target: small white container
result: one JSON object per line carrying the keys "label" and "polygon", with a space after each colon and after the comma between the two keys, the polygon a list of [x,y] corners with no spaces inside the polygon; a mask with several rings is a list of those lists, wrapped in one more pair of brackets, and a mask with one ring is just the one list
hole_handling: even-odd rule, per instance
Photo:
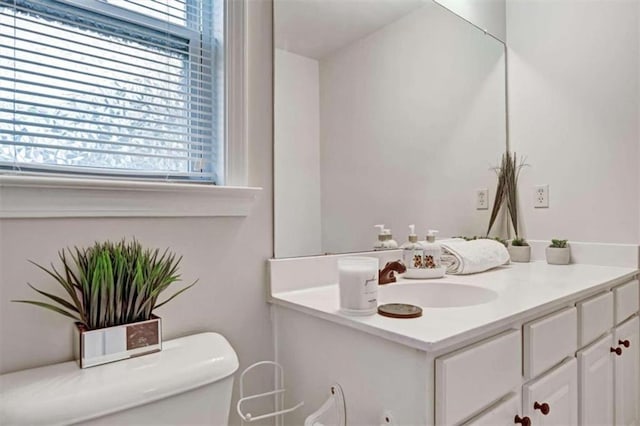
{"label": "small white container", "polygon": [[378,304],[377,298],[378,290],[378,273],[379,259],[370,257],[347,257],[338,259],[339,284],[340,296],[340,311],[346,314],[353,315],[370,315],[376,313]]}
{"label": "small white container", "polygon": [[563,248],[549,247],[546,248],[546,259],[548,264],[557,265],[569,265],[571,256],[570,247],[568,246]]}

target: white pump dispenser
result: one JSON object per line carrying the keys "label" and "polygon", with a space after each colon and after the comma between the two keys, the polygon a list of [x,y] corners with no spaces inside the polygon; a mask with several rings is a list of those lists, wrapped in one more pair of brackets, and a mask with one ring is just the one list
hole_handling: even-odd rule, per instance
{"label": "white pump dispenser", "polygon": [[384,243],[386,239],[386,235],[384,234],[385,228],[384,229],[384,224],[378,224],[373,227],[378,229],[378,237],[376,242],[374,245],[374,250],[380,250],[384,249]]}
{"label": "white pump dispenser", "polygon": [[374,227],[378,229],[378,239],[374,246],[374,250],[380,250],[397,249],[398,245],[396,241],[392,239],[391,229],[385,228],[383,224],[374,225]]}
{"label": "white pump dispenser", "polygon": [[430,269],[436,269],[441,267],[441,248],[440,244],[436,242],[436,236],[439,231],[435,230],[428,230],[426,241],[423,245],[424,251],[424,267]]}
{"label": "white pump dispenser", "polygon": [[390,229],[387,228],[383,230],[383,234],[385,235],[385,241],[384,239],[383,249],[397,249],[398,247],[398,243],[393,239],[392,234]]}
{"label": "white pump dispenser", "polygon": [[423,249],[422,245],[418,243],[418,238],[415,232],[415,225],[411,224],[413,225],[409,225],[409,232],[408,241],[401,246],[403,250],[403,261],[407,269],[415,269],[423,267]]}

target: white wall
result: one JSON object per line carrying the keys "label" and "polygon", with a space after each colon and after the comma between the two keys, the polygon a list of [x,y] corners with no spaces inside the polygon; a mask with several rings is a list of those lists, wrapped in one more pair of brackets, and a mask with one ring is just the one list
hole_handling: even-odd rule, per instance
{"label": "white wall", "polygon": [[481,234],[487,231],[488,211],[475,210],[475,193],[477,188],[489,188],[493,197],[496,180],[490,166],[496,165],[505,148],[504,95],[504,58],[502,45],[437,5],[428,5],[322,60],[320,64],[322,214],[323,250],[330,252],[365,250],[371,247],[375,239],[374,223],[390,224],[399,243],[406,240],[407,225],[415,223],[422,239],[428,227],[440,230],[443,235]]}
{"label": "white wall", "polygon": [[506,0],[434,0],[437,2],[483,29],[494,35],[501,40],[506,41]]}
{"label": "white wall", "polygon": [[322,252],[321,241],[320,194],[319,97],[319,73],[317,60],[309,58],[276,48],[275,53],[274,133],[275,223],[275,254],[279,257],[314,255]]}
{"label": "white wall", "polygon": [[[639,110],[640,99],[639,74],[639,2],[632,0],[557,0],[551,1],[509,0],[507,4],[507,18],[509,53],[511,140],[513,150],[527,157],[531,166],[522,173],[520,188],[523,219],[527,236],[532,239],[567,238],[571,240],[619,243],[640,243]],[[550,184],[550,209],[533,209],[533,185]]]}
{"label": "white wall", "polygon": [[[67,246],[91,244],[95,240],[135,237],[146,245],[163,248],[168,247],[184,256],[181,269],[186,283],[200,277],[200,283],[158,311],[163,318],[164,339],[210,330],[219,332],[226,336],[238,353],[242,369],[254,361],[273,358],[271,327],[266,299],[266,260],[272,256],[272,98],[271,1],[249,1],[248,6],[248,95],[249,185],[265,188],[248,218],[182,219],[74,219],[0,220],[0,373],[8,372],[72,359],[72,323],[67,319],[32,306],[10,303],[11,299],[35,298],[35,294],[25,284],[30,282],[44,289],[57,291],[55,285],[26,260],[30,259],[46,265],[55,259],[57,250]],[[239,423],[235,410],[231,410],[233,422]]]}

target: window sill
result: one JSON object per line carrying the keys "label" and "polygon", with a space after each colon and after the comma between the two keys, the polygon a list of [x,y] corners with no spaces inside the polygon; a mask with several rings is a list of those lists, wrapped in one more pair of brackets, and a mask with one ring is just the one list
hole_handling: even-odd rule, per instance
{"label": "window sill", "polygon": [[0,218],[67,218],[90,217],[209,217],[248,216],[253,204],[261,192],[262,188],[216,186],[180,183],[137,181],[125,181],[94,179],[28,176],[0,175]]}

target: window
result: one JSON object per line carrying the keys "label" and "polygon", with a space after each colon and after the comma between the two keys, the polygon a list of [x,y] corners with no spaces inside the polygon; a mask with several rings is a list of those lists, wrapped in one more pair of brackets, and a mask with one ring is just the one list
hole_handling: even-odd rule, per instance
{"label": "window", "polygon": [[223,11],[222,0],[0,0],[0,169],[22,172],[43,172],[199,181],[222,183],[224,122]]}

